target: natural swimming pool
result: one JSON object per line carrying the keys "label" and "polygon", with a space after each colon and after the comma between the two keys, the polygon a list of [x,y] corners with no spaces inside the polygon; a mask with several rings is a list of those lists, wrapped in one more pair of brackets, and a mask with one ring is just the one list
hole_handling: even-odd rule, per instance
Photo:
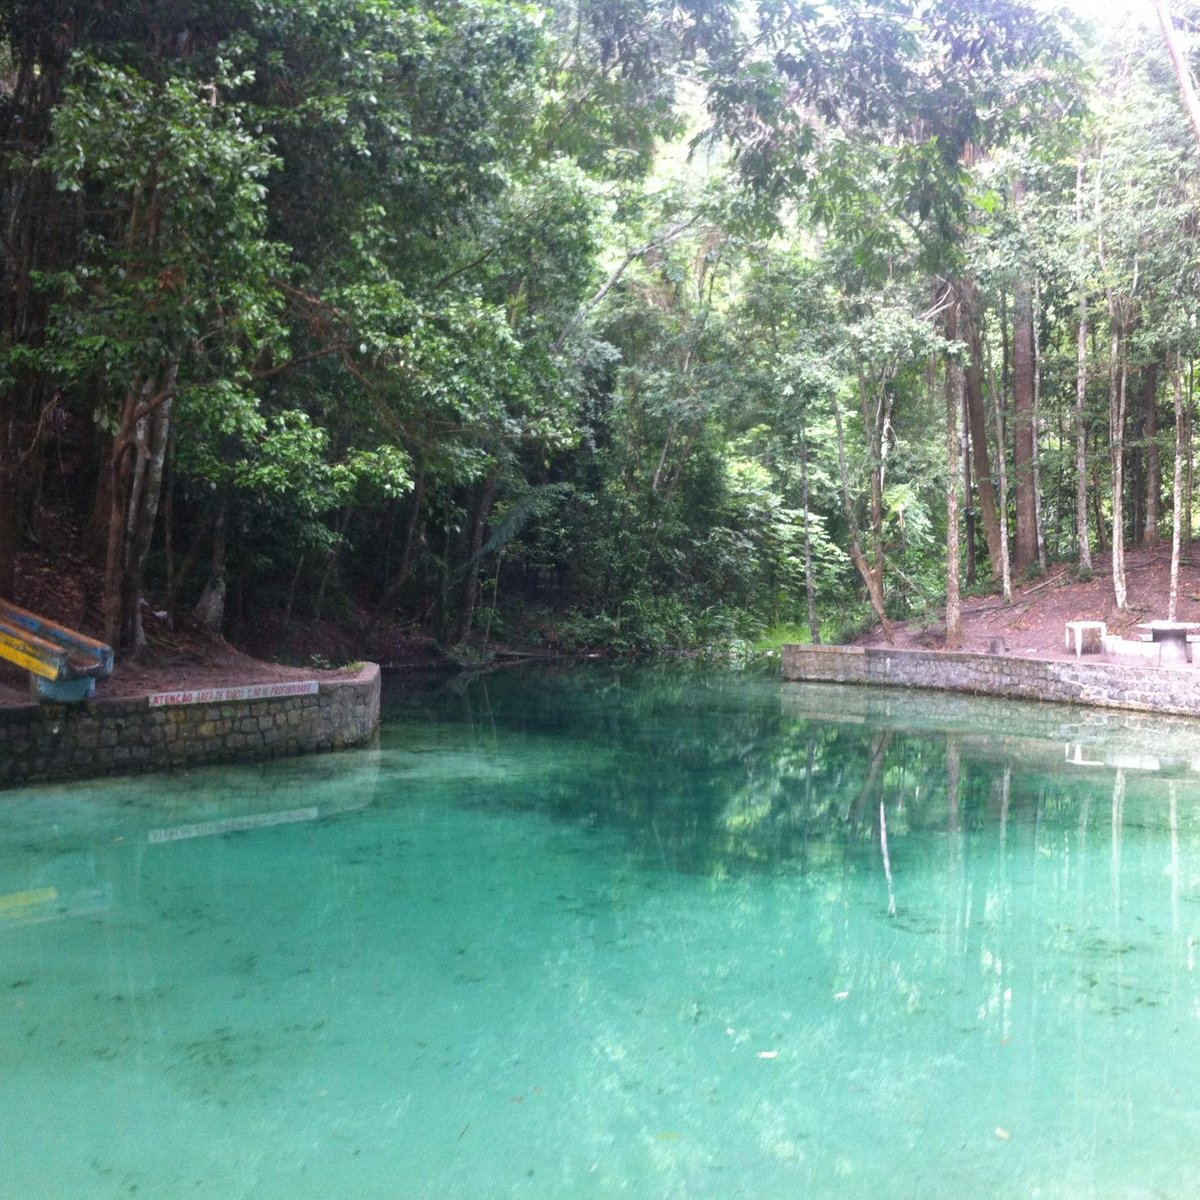
{"label": "natural swimming pool", "polygon": [[406,1200],[429,1197],[841,1198],[1192,1197],[1200,1170],[1200,978],[1200,779],[1178,736],[1120,717],[812,687],[730,673],[605,667],[506,673],[392,704],[378,749],[270,765],[0,793],[0,1197]]}

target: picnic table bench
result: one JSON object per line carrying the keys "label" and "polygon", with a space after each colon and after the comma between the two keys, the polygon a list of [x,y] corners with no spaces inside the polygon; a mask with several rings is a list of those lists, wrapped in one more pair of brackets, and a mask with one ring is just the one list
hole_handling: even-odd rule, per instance
{"label": "picnic table bench", "polygon": [[0,657],[29,671],[41,698],[61,702],[72,702],[90,699],[95,693],[96,679],[109,677],[113,669],[114,655],[111,647],[0,598]]}
{"label": "picnic table bench", "polygon": [[1136,626],[1149,632],[1154,643],[1160,646],[1160,664],[1170,666],[1182,666],[1188,663],[1187,643],[1189,635],[1200,631],[1200,623],[1161,620],[1147,621]]}
{"label": "picnic table bench", "polygon": [[1078,620],[1067,622],[1065,628],[1065,649],[1070,650],[1073,643],[1077,658],[1082,654],[1086,641],[1092,641],[1096,650],[1102,650],[1107,633],[1106,622],[1097,620]]}

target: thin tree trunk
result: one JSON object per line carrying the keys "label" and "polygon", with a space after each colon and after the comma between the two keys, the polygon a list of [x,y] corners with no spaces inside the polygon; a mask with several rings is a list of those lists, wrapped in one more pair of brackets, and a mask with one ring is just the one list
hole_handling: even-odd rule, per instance
{"label": "thin tree trunk", "polygon": [[0,393],[0,597],[12,597],[15,585],[16,559],[19,542],[19,506],[16,472],[17,450],[9,433],[15,423],[10,397]]}
{"label": "thin tree trunk", "polygon": [[1035,470],[1036,440],[1034,424],[1035,418],[1035,375],[1032,289],[1027,281],[1019,281],[1015,288],[1013,310],[1013,337],[1014,483],[1016,499],[1016,524],[1015,567],[1018,572],[1027,571],[1038,559],[1037,503]]}
{"label": "thin tree trunk", "polygon": [[1041,422],[1040,412],[1042,367],[1039,335],[1041,299],[1040,294],[1040,285],[1035,285],[1033,321],[1031,326],[1033,362],[1033,397],[1032,420],[1034,442],[1032,463],[1037,553],[1039,565],[1044,572],[1048,564],[1044,528],[1039,445]]}
{"label": "thin tree trunk", "polygon": [[151,410],[136,422],[136,460],[126,518],[126,530],[120,586],[120,623],[119,644],[128,649],[139,650],[146,644],[141,615],[141,602],[146,568],[158,514],[174,398],[174,387],[177,368],[173,363],[167,370],[165,378],[147,395],[161,397]]}
{"label": "thin tree trunk", "polygon": [[298,559],[289,584],[289,588],[285,605],[283,620],[283,627],[285,635],[290,633],[292,625],[292,620],[297,590],[305,562],[306,555],[301,554]]}
{"label": "thin tree trunk", "polygon": [[1162,489],[1162,469],[1160,449],[1158,443],[1158,415],[1157,410],[1158,370],[1156,364],[1146,365],[1142,381],[1143,433],[1146,448],[1145,463],[1144,521],[1142,533],[1142,543],[1147,547],[1156,546],[1159,541],[1160,501]]}
{"label": "thin tree trunk", "polygon": [[1184,108],[1191,122],[1196,138],[1200,142],[1200,104],[1190,70],[1183,49],[1176,35],[1171,15],[1166,0],[1153,0],[1154,5],[1169,55],[1171,59]]}
{"label": "thin tree trunk", "polygon": [[1108,555],[1110,548],[1108,543],[1102,504],[1103,490],[1099,464],[1093,456],[1091,467],[1091,499],[1094,521],[1093,525],[1095,532],[1098,553],[1102,556]]}
{"label": "thin tree trunk", "polygon": [[[1092,568],[1088,512],[1086,403],[1087,399],[1089,318],[1086,285],[1081,284],[1078,297],[1079,324],[1077,339],[1077,364],[1075,426],[1076,512],[1078,553],[1080,567],[1090,572]],[[1082,225],[1084,170],[1082,159],[1077,169],[1076,210],[1077,224]]]}
{"label": "thin tree trunk", "polygon": [[177,611],[179,599],[199,560],[204,541],[208,535],[212,518],[202,514],[197,520],[190,543],[178,568],[173,571],[171,585],[167,600],[167,608],[173,619]]}
{"label": "thin tree trunk", "polygon": [[969,416],[965,384],[959,389],[961,397],[961,435],[960,440],[961,454],[960,463],[962,478],[963,512],[965,529],[967,580],[968,587],[974,587],[977,581],[976,525],[976,513],[972,503],[973,489],[971,462],[971,440]]}
{"label": "thin tree trunk", "polygon": [[[1062,452],[1068,443],[1068,434],[1064,409],[1059,407],[1056,414],[1056,443],[1060,451],[1056,459],[1056,476],[1054,490],[1054,543],[1056,554],[1060,554],[1065,543],[1069,540],[1074,540],[1073,513],[1069,513],[1062,499],[1067,493],[1067,482],[1066,455]],[[1064,525],[1068,526],[1064,533]]]}
{"label": "thin tree trunk", "polygon": [[1114,324],[1110,354],[1110,449],[1112,465],[1112,530],[1111,547],[1114,600],[1118,610],[1123,611],[1127,606],[1127,588],[1125,570],[1124,505],[1123,491],[1124,485],[1124,432],[1126,403],[1127,371],[1122,337],[1114,307]]}
{"label": "thin tree trunk", "polygon": [[859,387],[863,428],[868,440],[870,467],[870,497],[872,564],[877,590],[882,598],[884,593],[883,576],[884,567],[883,534],[884,444],[887,405],[883,392],[886,385],[881,385],[881,393],[877,399],[872,413],[869,392],[865,378],[860,374]]}
{"label": "thin tree trunk", "polygon": [[961,281],[958,289],[963,302],[960,307],[960,335],[967,345],[969,355],[965,370],[965,393],[970,446],[974,469],[974,482],[988,550],[992,578],[997,581],[1001,575],[1001,517],[998,511],[988,450],[988,424],[984,399],[983,376],[984,361],[982,331],[977,291],[973,282]]}
{"label": "thin tree trunk", "polygon": [[449,644],[456,645],[462,642],[470,632],[477,600],[479,567],[478,557],[482,548],[487,521],[490,515],[497,484],[495,475],[488,477],[480,486],[473,516],[467,563],[460,595],[459,607]]}
{"label": "thin tree trunk", "polygon": [[[124,533],[133,448],[122,437],[115,438],[110,455],[108,496],[109,502],[103,597],[104,638],[112,646],[118,644],[122,629],[121,595]],[[139,394],[138,389],[130,389],[124,400],[122,430],[132,427]]]}
{"label": "thin tree trunk", "polygon": [[999,515],[999,535],[1000,551],[999,560],[1003,599],[1006,604],[1011,604],[1013,600],[1009,551],[1007,510],[1007,468],[1006,441],[1000,390],[997,374],[992,366],[989,352],[988,361],[988,371],[993,411],[996,442],[997,483],[998,487],[997,503]]}
{"label": "thin tree trunk", "polygon": [[1192,526],[1192,514],[1194,471],[1193,436],[1194,412],[1194,362],[1189,357],[1188,372],[1188,395],[1185,414],[1186,434],[1186,468],[1184,522],[1184,551],[1190,551],[1193,533]]}
{"label": "thin tree trunk", "polygon": [[96,480],[90,509],[84,529],[84,543],[87,556],[96,566],[104,567],[108,542],[108,531],[112,508],[112,474],[111,470],[113,435],[101,432],[97,440],[96,453]]}
{"label": "thin tree trunk", "polygon": [[416,559],[415,551],[425,493],[426,479],[425,465],[423,461],[418,470],[411,499],[411,506],[405,530],[405,539],[401,561],[395,576],[385,589],[360,635],[364,639],[370,637],[386,613],[398,597],[411,576]]}
{"label": "thin tree trunk", "polygon": [[[962,631],[960,564],[959,491],[963,452],[958,423],[958,415],[964,402],[963,370],[956,361],[946,360],[944,381],[945,393],[947,473],[946,496],[946,562],[945,647],[952,650],[962,648]],[[952,304],[946,309],[944,333],[949,341],[958,341],[958,318],[956,305]]]}
{"label": "thin tree trunk", "polygon": [[313,618],[319,621],[322,617],[325,595],[338,563],[340,550],[344,540],[345,531],[350,517],[350,508],[342,508],[338,514],[335,535],[317,591],[314,601]]}
{"label": "thin tree trunk", "polygon": [[144,643],[140,609],[144,575],[158,512],[170,428],[177,364],[169,364],[161,378],[145,380],[140,387],[131,388],[124,399],[119,431],[113,441],[109,464],[109,511],[103,599],[105,639],[114,645],[137,652]]}
{"label": "thin tree trunk", "polygon": [[882,563],[878,577],[867,561],[862,548],[861,532],[851,497],[846,459],[844,430],[840,406],[835,394],[832,401],[838,448],[839,471],[843,501],[851,536],[851,558],[865,585],[871,605],[882,627],[885,639],[889,645],[895,644],[891,624],[886,614],[882,584]]}
{"label": "thin tree trunk", "polygon": [[174,540],[175,536],[174,503],[176,488],[175,451],[175,432],[173,424],[168,433],[168,441],[166,461],[166,482],[163,499],[163,551],[165,572],[166,606],[168,626],[173,629],[176,623],[173,599],[176,591],[175,578],[175,553]]}
{"label": "thin tree trunk", "polygon": [[809,500],[808,447],[803,410],[800,417],[801,481],[804,530],[804,552],[806,597],[811,643],[816,646],[821,644],[820,624],[817,613],[810,524],[811,516]]}
{"label": "thin tree trunk", "polygon": [[227,589],[227,499],[223,498],[214,520],[210,572],[201,595],[195,607],[194,614],[200,625],[216,634],[222,630],[225,620]]}
{"label": "thin tree trunk", "polygon": [[145,449],[138,455],[141,468],[136,495],[136,506],[130,506],[128,536],[122,595],[122,645],[140,650],[145,644],[141,607],[146,568],[152,543],[162,491],[162,479],[165,462],[173,399],[170,395],[146,418]]}
{"label": "thin tree trunk", "polygon": [[1176,621],[1178,606],[1178,581],[1181,551],[1182,527],[1184,437],[1182,364],[1177,352],[1175,361],[1174,380],[1175,449],[1174,460],[1173,485],[1172,543],[1168,613],[1168,620]]}
{"label": "thin tree trunk", "polygon": [[945,618],[946,630],[946,648],[953,650],[962,647],[962,623],[960,573],[959,485],[962,450],[957,417],[962,401],[962,368],[956,363],[947,363],[945,386],[947,433],[947,558]]}

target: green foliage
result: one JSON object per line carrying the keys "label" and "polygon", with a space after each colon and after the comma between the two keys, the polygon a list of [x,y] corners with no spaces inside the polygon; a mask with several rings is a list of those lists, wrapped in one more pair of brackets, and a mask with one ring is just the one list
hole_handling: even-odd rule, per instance
{"label": "green foliage", "polygon": [[[280,260],[278,248],[264,239],[266,178],[275,160],[261,139],[250,132],[248,115],[241,105],[214,105],[199,84],[184,78],[158,84],[132,71],[82,57],[73,62],[73,77],[54,116],[52,142],[41,160],[62,190],[96,196],[94,229],[73,269],[42,280],[61,297],[53,314],[44,361],[47,367],[69,384],[91,375],[102,375],[109,395],[119,396],[161,376],[164,362],[178,366],[185,399],[202,404],[209,388],[233,410],[246,407],[247,348],[267,346],[279,333],[277,303],[268,279]],[[207,86],[234,85],[236,77]]]}
{"label": "green foliage", "polygon": [[[853,5],[761,3],[752,14],[723,3],[591,0],[525,6],[492,0],[202,0],[56,8],[13,0],[0,6],[2,176],[7,238],[0,342],[0,505],[17,470],[40,482],[56,405],[88,430],[80,495],[92,494],[106,434],[142,450],[147,413],[171,401],[172,545],[216,550],[213,529],[228,521],[230,565],[248,602],[374,609],[434,630],[518,636],[527,611],[557,612],[563,644],[639,652],[690,651],[806,624],[809,587],[835,641],[869,622],[849,544],[857,527],[892,614],[937,613],[946,575],[945,369],[991,358],[1004,402],[1012,290],[1037,280],[1043,486],[1051,554],[1069,545],[1076,303],[1086,293],[1094,314],[1121,307],[1134,371],[1196,349],[1195,152],[1166,77],[1128,51],[1079,143],[1072,31],[1019,0],[875,0]],[[1105,490],[1109,333],[1102,318],[1094,327],[1084,418]],[[980,294],[981,341],[947,332],[948,297],[967,275]],[[18,532],[34,514],[0,511],[0,581]],[[1130,430],[1129,444],[1143,494],[1152,438]],[[1075,161],[1085,156],[1085,213],[1075,215]],[[44,229],[21,196],[49,195]],[[1155,445],[1169,456],[1174,432],[1161,420]],[[164,588],[168,564],[154,559],[149,585]],[[178,585],[193,599],[204,570]]]}
{"label": "green foliage", "polygon": [[713,65],[710,101],[716,126],[733,143],[741,172],[756,190],[769,197],[801,196],[811,201],[815,215],[852,246],[859,261],[883,273],[898,244],[895,221],[916,229],[928,262],[936,262],[955,246],[966,209],[969,176],[962,161],[975,146],[996,146],[1051,112],[1076,106],[1069,41],[1054,21],[1020,0],[988,0],[968,5],[958,0],[874,0],[852,5],[760,4],[757,27]]}

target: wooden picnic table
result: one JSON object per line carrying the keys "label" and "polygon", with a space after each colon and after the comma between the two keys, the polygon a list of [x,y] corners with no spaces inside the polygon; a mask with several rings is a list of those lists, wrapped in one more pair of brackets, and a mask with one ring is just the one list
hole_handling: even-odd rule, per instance
{"label": "wooden picnic table", "polygon": [[1188,664],[1187,640],[1188,634],[1200,632],[1200,622],[1190,622],[1155,620],[1138,624],[1137,628],[1148,631],[1154,643],[1160,646],[1160,665],[1177,667]]}

